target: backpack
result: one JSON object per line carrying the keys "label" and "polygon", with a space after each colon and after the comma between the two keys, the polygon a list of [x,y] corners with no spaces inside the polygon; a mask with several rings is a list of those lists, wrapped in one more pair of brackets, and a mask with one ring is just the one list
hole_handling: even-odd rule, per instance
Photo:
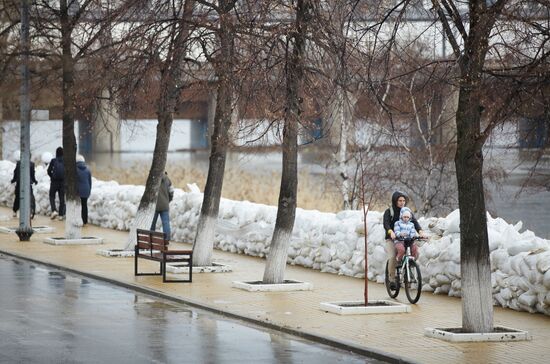
{"label": "backpack", "polygon": [[52,179],[57,180],[63,180],[64,178],[64,166],[63,161],[56,158],[55,158],[51,161],[52,167],[52,176],[51,174]]}

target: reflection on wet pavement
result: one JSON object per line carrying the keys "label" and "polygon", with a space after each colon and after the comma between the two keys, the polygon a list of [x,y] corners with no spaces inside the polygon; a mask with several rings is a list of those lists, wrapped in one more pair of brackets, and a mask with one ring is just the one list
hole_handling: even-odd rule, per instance
{"label": "reflection on wet pavement", "polygon": [[78,363],[238,363],[374,363],[378,361],[263,328],[256,327],[197,309],[144,295],[125,289],[13,258],[0,255],[0,363],[59,363],[63,362]]}

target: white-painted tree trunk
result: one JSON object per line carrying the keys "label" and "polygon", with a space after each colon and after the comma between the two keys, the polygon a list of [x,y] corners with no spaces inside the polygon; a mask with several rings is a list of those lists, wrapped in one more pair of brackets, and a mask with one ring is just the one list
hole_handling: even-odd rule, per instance
{"label": "white-painted tree trunk", "polygon": [[136,229],[143,229],[150,230],[156,207],[156,203],[148,205],[145,209],[138,209],[130,230],[127,242],[123,249],[127,251],[133,251],[137,241],[136,234]]}
{"label": "white-painted tree trunk", "polygon": [[83,225],[81,214],[81,204],[80,200],[66,200],[65,229],[65,239],[81,239],[81,229]]}
{"label": "white-painted tree trunk", "polygon": [[493,304],[490,266],[486,266],[480,262],[471,261],[471,262],[461,264],[462,309],[463,311],[462,320],[462,327],[468,331],[478,333],[491,332],[493,328]]}
{"label": "white-painted tree trunk", "polygon": [[263,279],[263,283],[270,284],[279,284],[284,282],[284,272],[285,272],[289,246],[291,237],[291,231],[290,231],[280,229],[275,231],[270,246],[270,250],[266,262]]}
{"label": "white-painted tree trunk", "polygon": [[342,87],[338,87],[337,90],[336,98],[333,109],[333,120],[335,124],[340,125],[340,133],[338,147],[335,157],[337,168],[341,181],[339,188],[342,196],[344,210],[352,209],[350,191],[350,184],[348,172],[348,161],[347,148],[349,141],[350,126],[352,121],[354,107],[357,100],[351,93],[345,91]]}
{"label": "white-painted tree trunk", "polygon": [[212,259],[214,242],[214,238],[217,220],[216,217],[201,215],[198,223],[196,239],[193,248],[193,266],[212,266]]}

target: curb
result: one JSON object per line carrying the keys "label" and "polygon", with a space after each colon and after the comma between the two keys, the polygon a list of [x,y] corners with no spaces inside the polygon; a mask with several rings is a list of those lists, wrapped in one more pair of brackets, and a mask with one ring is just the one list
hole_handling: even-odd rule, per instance
{"label": "curb", "polygon": [[376,349],[358,345],[347,341],[322,336],[306,331],[301,331],[272,323],[228,312],[206,304],[192,300],[175,297],[156,290],[129,283],[123,282],[106,277],[65,267],[57,264],[46,262],[33,258],[6,251],[0,249],[0,253],[9,256],[61,270],[111,284],[170,301],[198,308],[230,318],[242,321],[278,331],[315,342],[348,351],[375,359],[397,364],[415,364],[419,362],[406,359],[400,356],[381,351]]}

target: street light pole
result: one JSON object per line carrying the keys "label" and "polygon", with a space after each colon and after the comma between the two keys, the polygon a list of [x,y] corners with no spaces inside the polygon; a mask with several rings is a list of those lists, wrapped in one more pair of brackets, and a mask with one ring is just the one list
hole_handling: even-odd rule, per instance
{"label": "street light pole", "polygon": [[29,34],[29,4],[28,0],[21,0],[21,67],[20,122],[20,174],[19,178],[20,216],[19,227],[16,233],[21,241],[29,241],[33,233],[30,216],[30,140],[30,115],[31,111],[30,98],[29,56],[30,43]]}

